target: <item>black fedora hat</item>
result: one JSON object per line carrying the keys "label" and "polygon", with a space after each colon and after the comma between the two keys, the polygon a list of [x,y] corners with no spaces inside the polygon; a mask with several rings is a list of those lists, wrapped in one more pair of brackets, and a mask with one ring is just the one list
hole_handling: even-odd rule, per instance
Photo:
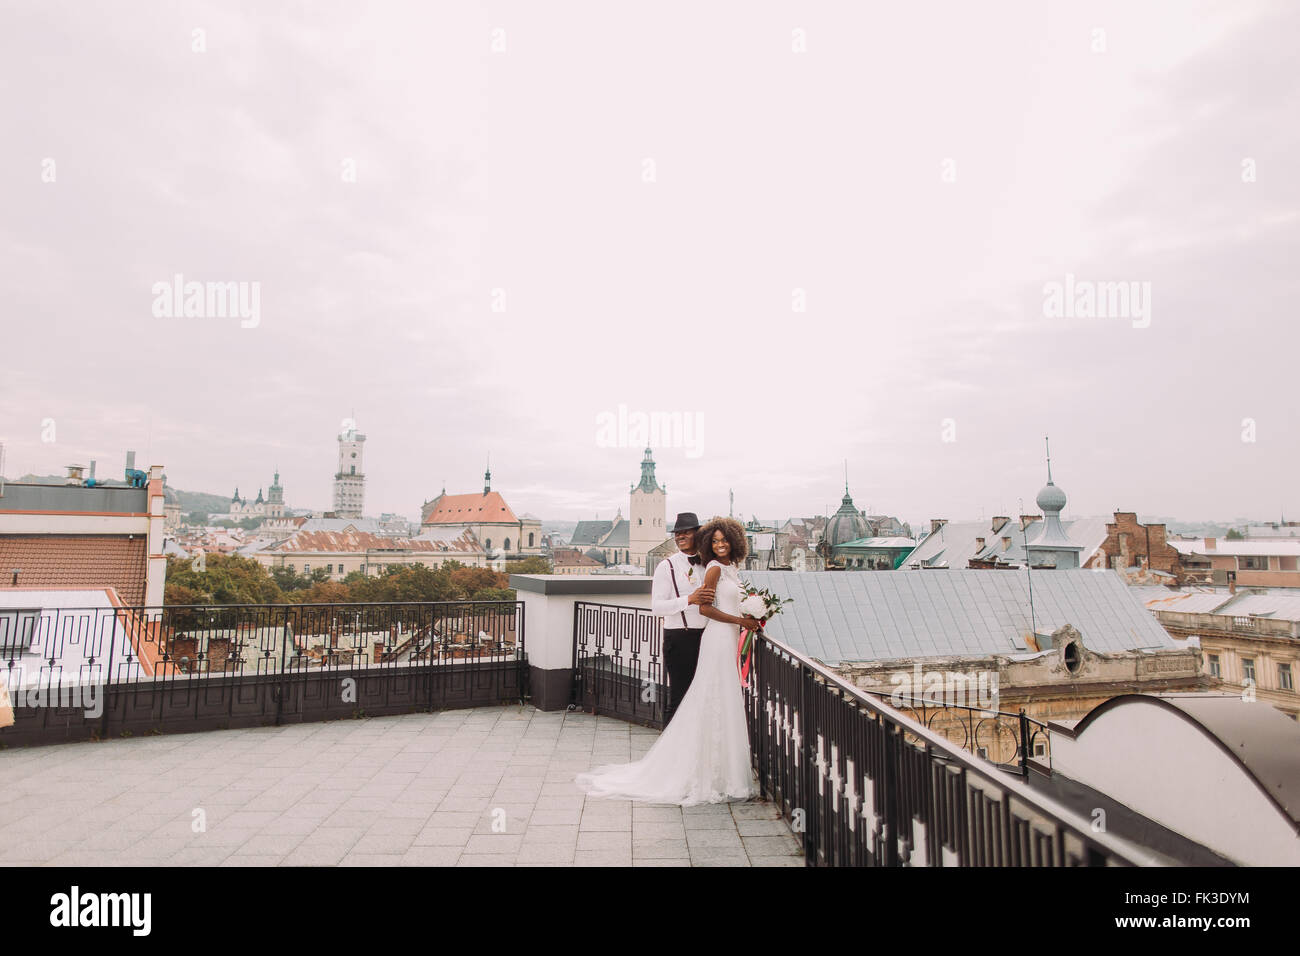
{"label": "black fedora hat", "polygon": [[701,527],[698,519],[695,513],[686,512],[677,514],[676,522],[670,532],[674,534],[681,532],[699,529]]}

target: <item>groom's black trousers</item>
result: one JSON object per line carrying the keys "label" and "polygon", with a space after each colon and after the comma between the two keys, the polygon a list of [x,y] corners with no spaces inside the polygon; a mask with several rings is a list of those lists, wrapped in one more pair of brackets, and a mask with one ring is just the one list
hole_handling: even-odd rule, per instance
{"label": "groom's black trousers", "polygon": [[696,670],[703,628],[677,629],[664,628],[663,632],[664,640],[664,656],[669,685],[664,712],[664,726],[668,724],[690,686]]}

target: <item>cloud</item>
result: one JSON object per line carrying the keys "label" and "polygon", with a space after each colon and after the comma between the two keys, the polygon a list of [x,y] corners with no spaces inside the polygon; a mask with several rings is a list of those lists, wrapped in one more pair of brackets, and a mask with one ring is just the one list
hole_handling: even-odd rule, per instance
{"label": "cloud", "polygon": [[[0,39],[0,72],[16,95],[0,107],[10,147],[0,159],[0,295],[6,306],[0,412],[10,471],[56,471],[69,460],[147,450],[179,487],[217,491],[264,482],[278,463],[291,505],[328,507],[338,420],[354,412],[367,441],[368,510],[412,514],[446,482],[449,493],[478,487],[486,455],[513,507],[555,519],[614,513],[637,475],[641,449],[599,447],[594,417],[619,405],[702,415],[707,428],[703,455],[656,449],[670,504],[724,512],[730,487],[747,515],[811,514],[838,500],[846,457],[856,500],[886,513],[968,515],[1035,492],[1042,479],[1041,436],[1052,433],[1058,478],[1082,513],[1125,507],[1194,515],[1276,510],[1300,445],[1287,418],[1297,224],[1297,128],[1289,119],[1298,81],[1288,47],[1298,16],[1286,6],[1103,5],[1085,15],[1022,3],[996,19],[963,5],[933,10],[865,11],[847,3],[801,12],[809,53],[791,54],[789,13],[727,4],[705,10],[672,3],[631,29],[620,10],[564,12],[473,5],[385,10],[326,3],[311,9],[149,4],[110,12],[23,3]],[[261,281],[264,320],[253,330],[228,320],[153,320],[148,289],[178,272],[197,280]],[[1041,287],[1065,276],[1153,283],[1153,323],[1046,320]],[[1238,440],[1244,415],[1260,420],[1258,444]],[[42,444],[39,422],[58,419],[59,442]],[[1095,25],[1105,23],[1108,52],[1089,51]],[[507,53],[490,53],[491,29],[506,30]],[[1245,157],[1257,160],[1258,182],[1240,182]],[[57,161],[57,183],[40,182],[45,157]],[[207,52],[191,51],[193,28],[206,29]],[[1203,452],[1216,466],[1188,470]]]}

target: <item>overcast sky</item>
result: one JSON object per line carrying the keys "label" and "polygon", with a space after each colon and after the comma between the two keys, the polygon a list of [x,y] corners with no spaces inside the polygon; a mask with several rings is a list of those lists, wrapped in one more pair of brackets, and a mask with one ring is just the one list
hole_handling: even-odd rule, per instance
{"label": "overcast sky", "polygon": [[[278,464],[290,506],[329,508],[340,421],[354,414],[366,441],[367,511],[416,514],[427,497],[480,489],[485,458],[513,508],[553,520],[612,515],[639,474],[637,435],[599,434],[601,415],[675,412],[698,431],[655,450],[671,511],[726,512],[729,487],[742,515],[809,515],[839,506],[845,459],[857,506],[910,519],[1012,514],[1043,485],[1043,435],[1051,433],[1054,477],[1071,497],[1066,516],[1125,510],[1193,518],[1300,516],[1296,359],[1300,67],[1294,57],[1300,6],[1256,3],[789,3],[85,3],[10,1],[0,16],[0,303],[0,433],[9,477],[98,459],[100,474],[118,474],[128,447],[183,489],[255,495]],[[155,282],[259,282],[259,317],[156,315]],[[1045,286],[1083,281],[1150,284],[1146,316],[1047,315]]]}

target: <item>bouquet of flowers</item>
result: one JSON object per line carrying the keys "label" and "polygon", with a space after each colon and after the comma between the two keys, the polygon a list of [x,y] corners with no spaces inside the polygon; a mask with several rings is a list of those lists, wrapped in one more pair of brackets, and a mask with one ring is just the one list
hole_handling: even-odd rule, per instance
{"label": "bouquet of flowers", "polygon": [[[758,626],[760,630],[770,618],[781,611],[784,604],[791,603],[793,599],[777,597],[768,589],[755,587],[751,583],[742,581],[741,586],[743,594],[739,610],[740,615],[753,617],[759,620]],[[738,644],[737,664],[742,686],[749,687],[754,647],[754,633],[746,628],[741,634]]]}

